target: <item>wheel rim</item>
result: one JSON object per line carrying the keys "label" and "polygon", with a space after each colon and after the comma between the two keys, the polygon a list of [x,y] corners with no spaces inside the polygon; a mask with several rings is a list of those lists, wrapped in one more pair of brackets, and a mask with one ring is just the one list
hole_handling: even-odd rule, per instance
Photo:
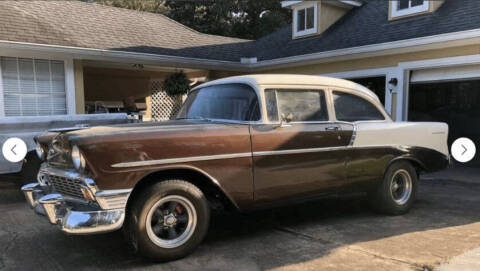
{"label": "wheel rim", "polygon": [[410,198],[412,191],[412,180],[410,175],[405,169],[400,169],[393,174],[391,183],[390,188],[391,195],[393,199],[397,204],[402,205],[406,203]]}
{"label": "wheel rim", "polygon": [[187,242],[194,232],[197,222],[197,215],[194,206],[187,198],[176,195],[172,195],[163,198],[156,202],[149,211],[147,215],[146,226],[147,233],[151,241],[161,248],[176,248]]}

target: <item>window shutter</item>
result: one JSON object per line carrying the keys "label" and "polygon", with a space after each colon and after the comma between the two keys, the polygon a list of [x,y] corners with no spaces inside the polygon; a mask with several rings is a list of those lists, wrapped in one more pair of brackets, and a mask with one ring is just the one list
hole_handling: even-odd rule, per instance
{"label": "window shutter", "polygon": [[4,102],[5,108],[5,116],[37,116],[66,114],[65,74],[63,61],[58,61],[35,59],[4,57],[0,57],[0,61],[2,74]]}

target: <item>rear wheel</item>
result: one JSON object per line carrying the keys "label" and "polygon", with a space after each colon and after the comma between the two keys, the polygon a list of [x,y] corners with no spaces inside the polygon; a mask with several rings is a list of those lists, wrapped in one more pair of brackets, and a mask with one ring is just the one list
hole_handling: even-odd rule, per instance
{"label": "rear wheel", "polygon": [[418,183],[418,179],[415,168],[407,161],[399,161],[394,163],[388,168],[383,180],[377,187],[370,197],[370,205],[376,210],[382,213],[393,215],[399,215],[408,212],[411,208],[415,199]]}
{"label": "rear wheel", "polygon": [[137,195],[127,212],[126,224],[125,227],[127,238],[137,253],[154,260],[163,261],[172,260],[184,257],[190,253],[199,245],[206,235],[209,226],[210,214],[208,203],[202,191],[192,184],[182,180],[167,180],[146,188],[141,193]]}

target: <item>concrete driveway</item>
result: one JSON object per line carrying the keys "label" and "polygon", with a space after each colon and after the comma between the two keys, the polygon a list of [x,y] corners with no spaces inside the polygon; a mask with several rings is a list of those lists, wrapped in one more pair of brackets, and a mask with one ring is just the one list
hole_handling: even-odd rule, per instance
{"label": "concrete driveway", "polygon": [[126,249],[120,232],[93,236],[65,236],[54,227],[50,226],[45,218],[33,214],[24,201],[16,186],[6,181],[0,181],[0,270],[7,270],[104,270],[108,269],[149,270],[340,270],[431,270],[455,257],[480,246],[480,184],[470,184],[445,180],[439,181],[430,179],[422,182],[417,203],[409,214],[396,217],[382,216],[369,211],[363,198],[336,199],[245,215],[226,215],[215,217],[207,238],[203,244],[193,255],[178,261],[162,264],[150,263],[134,256]]}

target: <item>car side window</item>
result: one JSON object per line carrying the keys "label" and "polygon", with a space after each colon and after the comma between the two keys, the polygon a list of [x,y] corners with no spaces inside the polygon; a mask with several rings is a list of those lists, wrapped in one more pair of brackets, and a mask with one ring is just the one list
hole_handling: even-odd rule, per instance
{"label": "car side window", "polygon": [[270,121],[278,121],[279,115],[290,116],[292,122],[319,121],[328,121],[328,113],[324,91],[320,90],[294,89],[278,89],[274,90],[266,90],[265,93],[267,108],[267,116]]}
{"label": "car side window", "polygon": [[342,121],[354,122],[354,121],[377,120],[385,120],[385,118],[381,112],[370,102],[358,96],[346,93],[334,91],[333,96],[336,119]]}
{"label": "car side window", "polygon": [[265,90],[265,94],[266,106],[267,116],[269,121],[278,121],[279,119],[276,97],[276,91],[272,89],[268,89],[270,90]]}

